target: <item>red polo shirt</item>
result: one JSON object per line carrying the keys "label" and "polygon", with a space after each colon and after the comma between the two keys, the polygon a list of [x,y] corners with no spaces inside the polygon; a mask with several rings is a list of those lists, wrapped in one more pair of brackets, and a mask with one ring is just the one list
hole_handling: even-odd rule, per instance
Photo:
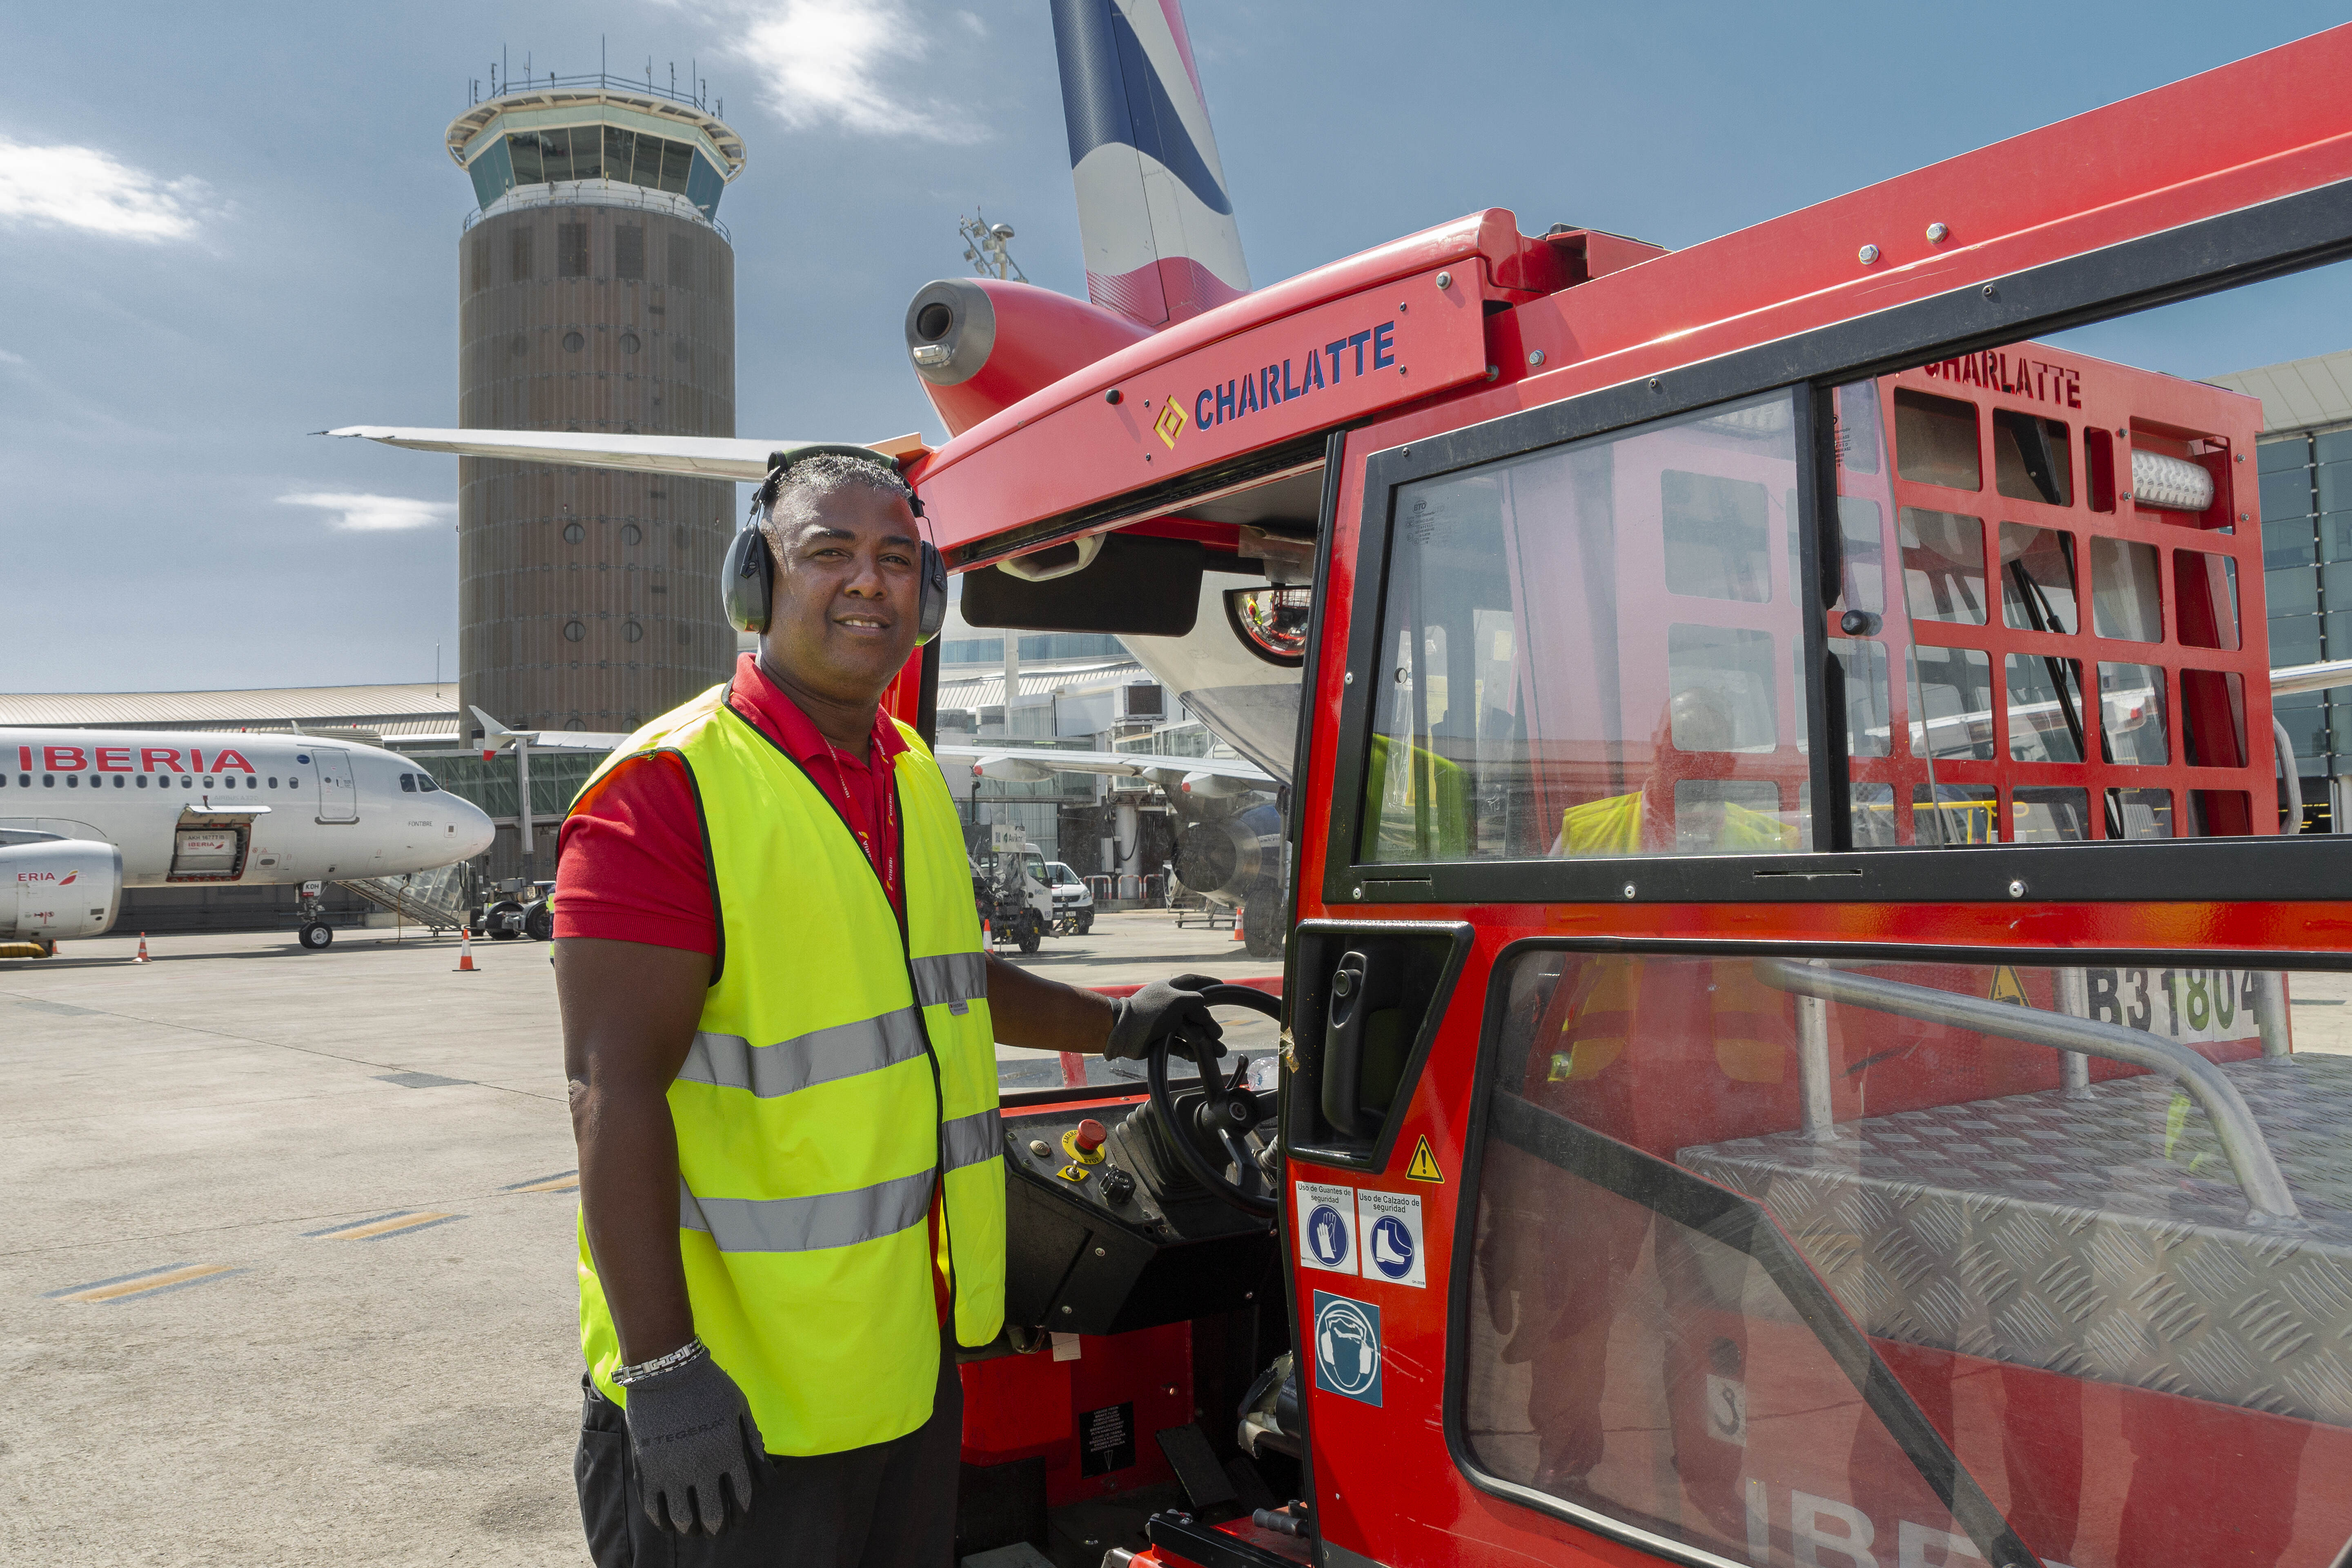
{"label": "red polo shirt", "polygon": [[[717,954],[718,928],[699,819],[683,764],[675,755],[659,753],[620,763],[606,775],[587,803],[568,816],[561,828],[555,936],[631,942]],[[763,674],[754,654],[740,655],[728,697],[729,706],[793,757],[863,843],[873,847],[891,904],[903,914],[903,877],[899,874],[898,834],[887,834],[896,756],[908,749],[895,724],[879,713],[865,760],[831,744],[808,717]]]}
{"label": "red polo shirt", "polygon": [[[561,830],[554,937],[613,940],[717,954],[718,923],[698,814],[681,759],[659,752],[616,763],[585,803],[567,816]],[[795,760],[866,847],[895,910],[905,915],[899,833],[895,830],[895,761],[908,744],[888,716],[879,713],[864,759],[830,743],[806,714],[766,677],[753,653],[740,655],[727,704]],[[946,1280],[934,1265],[935,1298],[941,1323],[948,1321],[950,1300]],[[940,1196],[935,1190],[930,1222],[933,1258],[939,1249]]]}

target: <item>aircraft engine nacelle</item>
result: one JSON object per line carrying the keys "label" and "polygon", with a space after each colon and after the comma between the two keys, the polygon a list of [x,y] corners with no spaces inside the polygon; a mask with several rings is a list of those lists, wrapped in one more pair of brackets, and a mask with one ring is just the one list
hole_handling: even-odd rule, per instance
{"label": "aircraft engine nacelle", "polygon": [[123,884],[121,853],[112,843],[68,839],[47,839],[0,846],[0,936],[44,940],[99,935],[112,926],[119,910]]}
{"label": "aircraft engine nacelle", "polygon": [[1241,905],[1258,883],[1276,883],[1281,871],[1283,819],[1276,806],[1267,803],[1223,819],[1193,821],[1183,829],[1175,849],[1174,870],[1186,888],[1225,903]]}
{"label": "aircraft engine nacelle", "polygon": [[905,336],[912,363],[950,435],[960,434],[1022,399],[1151,334],[1139,323],[1093,304],[1029,284],[985,278],[932,281],[918,292],[907,309]]}

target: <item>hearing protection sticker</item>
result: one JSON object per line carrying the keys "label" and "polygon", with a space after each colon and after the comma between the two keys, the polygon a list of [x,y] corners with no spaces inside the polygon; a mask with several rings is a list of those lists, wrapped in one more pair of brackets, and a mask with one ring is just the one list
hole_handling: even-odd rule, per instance
{"label": "hearing protection sticker", "polygon": [[1360,1273],[1357,1252],[1357,1215],[1355,1188],[1302,1183],[1297,1184],[1300,1267],[1351,1275]]}
{"label": "hearing protection sticker", "polygon": [[1380,1307],[1318,1290],[1314,1293],[1314,1324],[1317,1388],[1378,1407],[1383,1404]]}
{"label": "hearing protection sticker", "polygon": [[1422,1202],[1419,1196],[1362,1189],[1357,1194],[1359,1230],[1364,1251],[1363,1277],[1418,1287],[1426,1285],[1423,1258]]}

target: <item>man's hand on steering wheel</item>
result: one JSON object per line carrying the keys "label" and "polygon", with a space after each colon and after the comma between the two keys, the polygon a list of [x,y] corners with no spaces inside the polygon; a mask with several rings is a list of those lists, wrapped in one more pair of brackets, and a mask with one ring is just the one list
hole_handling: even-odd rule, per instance
{"label": "man's hand on steering wheel", "polygon": [[[1258,1219],[1270,1217],[1277,1208],[1270,1187],[1271,1169],[1260,1163],[1257,1130],[1273,1103],[1248,1087],[1248,1063],[1238,1061],[1229,1079],[1213,1059],[1200,1066],[1198,1087],[1188,1086],[1181,1103],[1169,1077],[1169,1060],[1185,1043],[1183,1032],[1166,1035],[1166,1048],[1151,1048],[1144,1058],[1151,1109],[1171,1135],[1165,1142],[1186,1174],[1217,1198]],[[1278,1020],[1282,1004],[1268,993],[1250,986],[1212,982],[1192,996],[1204,1009],[1209,1005],[1243,1007]],[[1204,1048],[1223,1054],[1222,1043],[1211,1040]],[[1196,1026],[1188,1023],[1180,1026],[1188,1032]]]}
{"label": "man's hand on steering wheel", "polygon": [[1167,981],[1154,981],[1129,996],[1118,999],[1118,1009],[1103,1055],[1111,1059],[1143,1059],[1160,1038],[1170,1037],[1170,1053],[1198,1063],[1204,1052],[1212,1061],[1225,1054],[1221,1029],[1200,994],[1222,983],[1209,976],[1180,973]]}

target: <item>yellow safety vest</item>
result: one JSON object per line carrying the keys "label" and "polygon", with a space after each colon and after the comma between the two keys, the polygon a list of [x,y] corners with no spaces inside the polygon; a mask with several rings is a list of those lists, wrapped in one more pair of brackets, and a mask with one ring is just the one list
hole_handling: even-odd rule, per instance
{"label": "yellow safety vest", "polygon": [[[1568,858],[1642,854],[1643,797],[1638,792],[1589,802],[1563,811],[1560,852]],[[1705,848],[1715,853],[1793,852],[1801,847],[1796,828],[1773,817],[1728,802],[1723,804],[1723,826],[1715,842]]]}
{"label": "yellow safety vest", "polygon": [[[1456,860],[1467,858],[1471,834],[1471,803],[1463,768],[1431,750],[1376,734],[1371,741],[1365,788],[1369,805],[1362,830],[1361,854],[1366,860],[1393,862]],[[1392,752],[1402,750],[1405,761],[1391,773]]]}
{"label": "yellow safety vest", "polygon": [[[906,910],[903,926],[847,825],[793,758],[725,703],[722,686],[651,722],[591,776],[573,810],[619,759],[668,751],[684,760],[699,807],[719,915],[720,948],[691,1050],[667,1092],[681,1173],[679,1241],[696,1332],[744,1392],[770,1452],[814,1456],[887,1441],[914,1430],[931,1415],[940,1351],[928,1225],[935,1183],[945,1177],[940,1264],[953,1286],[956,1339],[971,1347],[992,1341],[1003,1323],[1006,1189],[984,960],[959,819],[938,765],[912,731],[896,763]],[[578,1243],[582,1345],[597,1388],[625,1404],[610,1375],[622,1358],[583,1224]]]}

